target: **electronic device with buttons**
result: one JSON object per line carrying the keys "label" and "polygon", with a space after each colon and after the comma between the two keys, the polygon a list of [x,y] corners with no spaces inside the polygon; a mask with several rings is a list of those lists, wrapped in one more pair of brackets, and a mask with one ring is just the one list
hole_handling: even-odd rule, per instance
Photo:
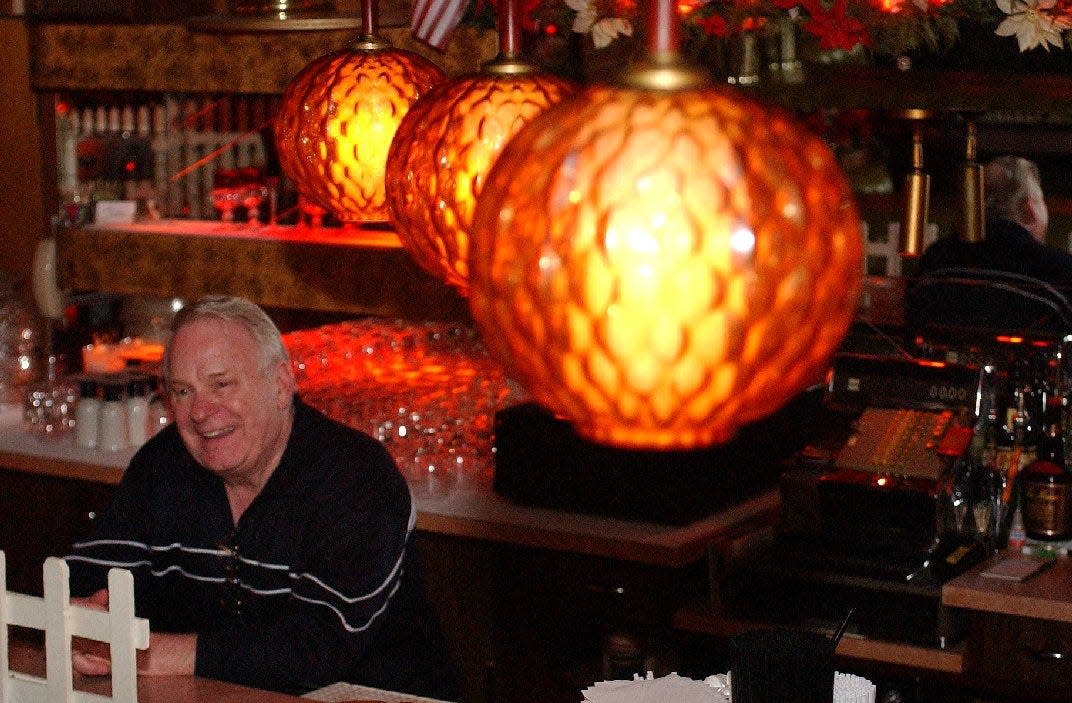
{"label": "electronic device with buttons", "polygon": [[814,438],[781,477],[782,525],[774,539],[755,552],[728,581],[723,591],[730,612],[761,607],[765,612],[739,612],[740,616],[833,623],[848,608],[856,608],[852,626],[862,634],[935,646],[955,639],[958,623],[940,603],[941,583],[982,559],[986,550],[950,530],[950,489],[971,444],[980,375],[978,368],[898,357],[842,356],[835,358],[823,402],[832,411],[825,434]]}

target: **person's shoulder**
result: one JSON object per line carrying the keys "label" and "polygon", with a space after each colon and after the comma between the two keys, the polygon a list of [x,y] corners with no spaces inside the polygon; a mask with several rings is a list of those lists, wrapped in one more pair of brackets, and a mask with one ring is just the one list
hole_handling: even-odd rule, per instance
{"label": "person's shoulder", "polygon": [[329,417],[319,410],[301,401],[296,401],[296,407],[293,440],[304,460],[325,470],[332,471],[341,467],[354,476],[381,480],[399,475],[395,463],[383,443],[364,432]]}
{"label": "person's shoulder", "polygon": [[175,424],[171,423],[149,439],[134,452],[125,474],[137,477],[154,478],[162,472],[174,473],[177,464],[181,466],[186,465],[184,460],[188,455]]}
{"label": "person's shoulder", "polygon": [[915,268],[915,276],[923,276],[942,269],[973,266],[977,264],[978,253],[976,245],[964,241],[955,235],[948,235],[936,240],[926,248],[920,257]]}
{"label": "person's shoulder", "polygon": [[300,438],[315,436],[325,443],[324,448],[341,447],[349,448],[355,446],[375,451],[383,450],[382,443],[366,433],[330,417],[320,410],[296,399],[294,431]]}

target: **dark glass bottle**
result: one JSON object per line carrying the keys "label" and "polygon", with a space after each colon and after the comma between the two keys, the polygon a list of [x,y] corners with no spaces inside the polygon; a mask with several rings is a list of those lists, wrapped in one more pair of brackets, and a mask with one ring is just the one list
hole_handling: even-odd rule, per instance
{"label": "dark glass bottle", "polygon": [[1038,540],[1057,541],[1072,538],[1072,476],[1066,466],[1063,430],[1060,420],[1060,400],[1055,398],[1048,409],[1045,435],[1041,445],[1038,459],[1027,466],[1021,473],[1020,481],[1022,502],[1022,516],[1026,533],[1029,538]]}

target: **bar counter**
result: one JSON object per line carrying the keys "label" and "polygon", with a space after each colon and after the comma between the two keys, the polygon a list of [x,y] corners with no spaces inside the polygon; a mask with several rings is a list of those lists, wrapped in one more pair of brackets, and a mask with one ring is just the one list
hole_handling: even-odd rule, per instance
{"label": "bar counter", "polygon": [[[194,676],[160,676],[152,677],[138,676],[138,703],[297,703],[303,699],[297,697]],[[13,641],[9,647],[10,670],[37,676],[45,676],[44,651],[24,642]],[[109,696],[110,688],[110,679],[106,677],[94,678],[75,675],[75,690]]]}
{"label": "bar counter", "polygon": [[[427,698],[343,683],[335,684],[299,697],[196,676],[172,675],[168,676],[139,676],[137,686],[138,703],[298,703],[312,700],[327,701],[345,700],[349,703],[439,703]],[[42,648],[27,641],[15,640],[9,645],[9,665],[11,671],[43,678],[46,674],[45,655]],[[110,677],[86,677],[75,673],[73,684],[76,691],[110,697]]]}
{"label": "bar counter", "polygon": [[[442,491],[427,483],[410,483],[418,507],[417,529],[425,532],[567,552],[671,568],[688,565],[704,557],[711,546],[753,528],[769,525],[777,518],[780,503],[776,490],[771,490],[682,527],[601,517],[518,505],[495,493],[490,486],[461,481]],[[72,436],[41,438],[21,423],[19,407],[0,405],[0,467],[18,472],[112,485],[119,482],[134,450],[114,452],[82,449],[74,445]]]}

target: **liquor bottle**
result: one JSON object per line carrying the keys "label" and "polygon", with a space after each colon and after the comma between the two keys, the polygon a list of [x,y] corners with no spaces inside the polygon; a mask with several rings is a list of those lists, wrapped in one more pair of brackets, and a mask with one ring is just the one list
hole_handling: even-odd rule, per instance
{"label": "liquor bottle", "polygon": [[1013,375],[1008,393],[1000,404],[999,426],[996,430],[994,468],[1000,475],[1003,486],[1000,502],[1010,510],[1005,517],[1012,518],[1011,506],[1015,493],[1017,478],[1021,470],[1037,459],[1040,434],[1039,430],[1041,418],[1037,409],[1039,397],[1035,392],[1023,365],[1018,363]]}
{"label": "liquor bottle", "polygon": [[1021,474],[1022,515],[1026,534],[1031,540],[1058,541],[1072,538],[1072,477],[1066,465],[1064,445],[1064,434],[1060,418],[1062,408],[1059,398],[1053,398],[1048,407],[1045,437],[1040,448],[1039,458],[1024,468]]}
{"label": "liquor bottle", "polygon": [[1017,507],[1013,515],[1008,534],[1007,545],[1009,549],[1017,551],[1022,550],[1026,542],[1026,532],[1024,522],[1022,518],[1022,511],[1020,507]]}

